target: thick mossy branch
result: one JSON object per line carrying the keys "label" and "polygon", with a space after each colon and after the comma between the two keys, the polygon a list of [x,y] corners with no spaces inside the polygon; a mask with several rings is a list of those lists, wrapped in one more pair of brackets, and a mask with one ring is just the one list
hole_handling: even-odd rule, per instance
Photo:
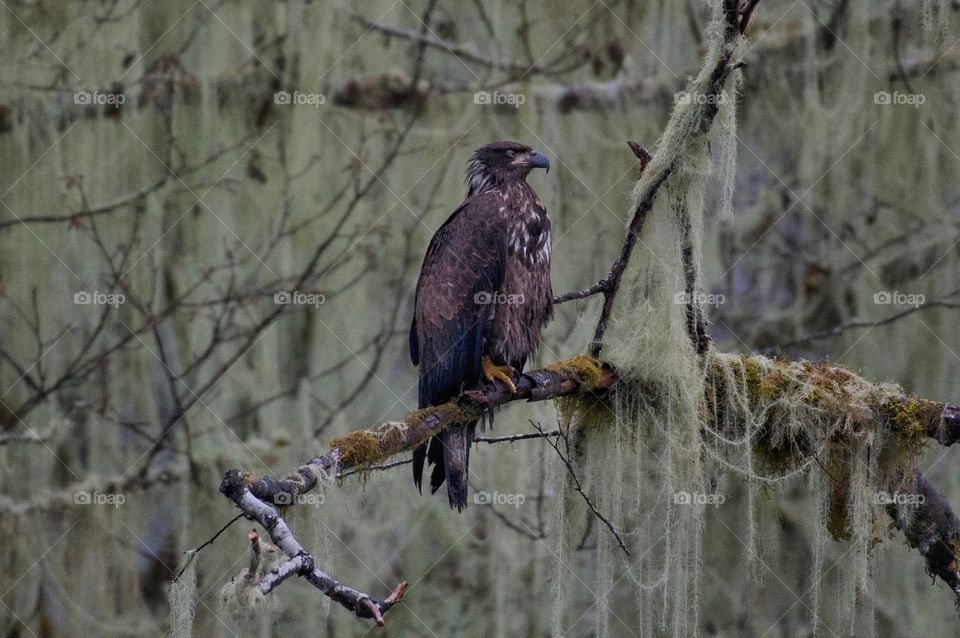
{"label": "thick mossy branch", "polygon": [[[895,526],[903,531],[908,544],[922,553],[928,573],[940,577],[960,597],[960,553],[960,522],[943,496],[915,469],[919,455],[932,439],[948,446],[958,439],[957,406],[908,396],[899,385],[872,383],[849,369],[821,362],[777,360],[756,356],[712,354],[708,359],[704,397],[705,427],[728,435],[749,432],[752,454],[773,475],[785,475],[814,461],[828,477],[826,528],[836,540],[849,540],[857,534],[856,503],[866,495],[856,492],[859,478],[867,480],[872,491],[866,507],[884,505]],[[859,460],[872,458],[868,468]]]}
{"label": "thick mossy branch", "polygon": [[[711,353],[705,360],[704,427],[726,432],[744,427],[743,419],[762,415],[761,426],[753,433],[752,450],[760,462],[774,471],[790,471],[815,458],[835,480],[828,527],[835,539],[849,537],[848,492],[849,452],[880,434],[885,434],[878,472],[888,492],[931,491],[928,499],[909,516],[901,509],[890,509],[898,528],[903,529],[908,542],[923,553],[929,573],[939,575],[956,591],[960,591],[955,549],[960,545],[957,521],[948,503],[923,479],[912,485],[914,460],[931,438],[947,446],[958,440],[960,408],[942,403],[908,396],[898,385],[873,383],[846,368],[821,362],[776,360],[765,357]],[[518,376],[515,395],[499,383],[466,392],[446,404],[411,412],[402,419],[332,440],[329,452],[299,467],[289,478],[278,480],[235,471],[251,495],[261,501],[285,507],[296,502],[296,496],[311,490],[325,477],[332,478],[344,470],[366,467],[414,448],[447,427],[475,419],[486,410],[516,400],[569,399],[581,407],[591,405],[606,392],[616,389],[617,376],[607,364],[582,354]],[[653,395],[656,388],[643,389]]]}
{"label": "thick mossy branch", "polygon": [[724,417],[729,405],[728,386],[732,379],[748,399],[752,410],[765,409],[768,429],[773,428],[788,416],[783,411],[802,411],[807,418],[804,429],[808,435],[812,426],[829,427],[831,436],[842,435],[840,426],[853,433],[883,429],[897,436],[900,446],[914,453],[931,438],[944,445],[951,445],[960,439],[960,424],[957,407],[945,403],[911,397],[898,385],[870,382],[849,369],[823,362],[775,359],[758,356],[714,354],[710,359],[706,373],[705,408],[714,420]]}
{"label": "thick mossy branch", "polygon": [[338,454],[338,471],[375,464],[393,455],[413,449],[444,429],[453,425],[468,423],[477,419],[486,411],[508,401],[523,398],[534,400],[559,397],[574,391],[586,393],[610,387],[613,378],[610,370],[595,358],[585,355],[579,355],[523,375],[517,383],[517,394],[510,395],[501,384],[464,393],[462,397],[437,406],[421,409],[409,414],[400,422],[389,422],[369,430],[357,431],[331,441],[329,450]]}
{"label": "thick mossy branch", "polygon": [[540,400],[559,397],[574,392],[585,394],[612,387],[613,375],[600,361],[586,355],[578,356],[546,366],[542,369],[521,375],[516,383],[517,393],[512,394],[500,383],[464,393],[461,397],[437,406],[421,409],[410,413],[400,422],[389,422],[372,429],[353,432],[344,437],[333,439],[330,444],[331,453],[337,453],[339,458],[338,471],[375,464],[393,455],[414,449],[449,426],[472,422],[490,409],[507,402],[519,399]]}
{"label": "thick mossy branch", "polygon": [[578,355],[576,357],[544,366],[544,372],[553,373],[577,382],[580,387],[581,392],[594,390],[604,386],[605,379],[603,366],[596,358],[586,355]]}

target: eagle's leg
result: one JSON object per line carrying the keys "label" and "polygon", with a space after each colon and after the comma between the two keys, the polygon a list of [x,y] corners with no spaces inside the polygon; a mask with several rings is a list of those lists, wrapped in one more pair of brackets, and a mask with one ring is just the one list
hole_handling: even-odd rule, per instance
{"label": "eagle's leg", "polygon": [[482,361],[483,373],[483,377],[488,383],[492,383],[495,379],[504,383],[514,395],[517,391],[516,387],[512,380],[512,375],[515,371],[511,366],[507,365],[498,366],[494,364],[490,357],[485,355]]}

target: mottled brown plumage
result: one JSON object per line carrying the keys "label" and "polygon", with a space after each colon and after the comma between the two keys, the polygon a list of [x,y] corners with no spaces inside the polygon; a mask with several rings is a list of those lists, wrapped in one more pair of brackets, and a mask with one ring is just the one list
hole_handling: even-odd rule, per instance
{"label": "mottled brown plumage", "polygon": [[[419,407],[439,404],[480,383],[481,379],[506,378],[491,366],[509,366],[520,371],[539,344],[541,330],[552,316],[552,291],[550,279],[550,222],[543,204],[525,178],[535,167],[550,168],[546,157],[523,145],[502,140],[476,150],[467,172],[468,196],[430,240],[416,289],[414,318],[410,334],[411,359],[420,367]],[[413,467],[415,484],[420,488],[424,461],[434,464],[430,484],[434,493],[446,479],[450,504],[460,510],[466,506],[469,451],[476,423],[448,429],[414,452]]]}

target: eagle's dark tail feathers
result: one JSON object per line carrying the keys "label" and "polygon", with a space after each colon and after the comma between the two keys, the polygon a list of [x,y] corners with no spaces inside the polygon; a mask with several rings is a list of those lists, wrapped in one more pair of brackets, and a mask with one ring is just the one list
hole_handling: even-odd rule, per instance
{"label": "eagle's dark tail feathers", "polygon": [[469,447],[475,435],[476,421],[463,426],[456,426],[448,428],[414,451],[413,460],[413,469],[415,484],[421,489],[424,461],[434,466],[430,476],[431,493],[435,493],[446,479],[448,498],[451,507],[461,511],[467,506],[468,484]]}
{"label": "eagle's dark tail feathers", "polygon": [[451,507],[461,511],[467,506],[469,451],[475,432],[476,421],[464,426],[448,428],[441,433],[442,442],[443,472],[439,482],[431,481],[431,487],[435,492],[446,475],[448,498]]}

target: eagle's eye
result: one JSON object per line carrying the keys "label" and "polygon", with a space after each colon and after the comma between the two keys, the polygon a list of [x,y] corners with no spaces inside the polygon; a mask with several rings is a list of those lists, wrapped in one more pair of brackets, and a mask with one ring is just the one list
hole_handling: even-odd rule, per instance
{"label": "eagle's eye", "polygon": [[507,150],[507,152],[506,153],[509,158],[514,158],[516,154],[517,153],[513,150]]}

